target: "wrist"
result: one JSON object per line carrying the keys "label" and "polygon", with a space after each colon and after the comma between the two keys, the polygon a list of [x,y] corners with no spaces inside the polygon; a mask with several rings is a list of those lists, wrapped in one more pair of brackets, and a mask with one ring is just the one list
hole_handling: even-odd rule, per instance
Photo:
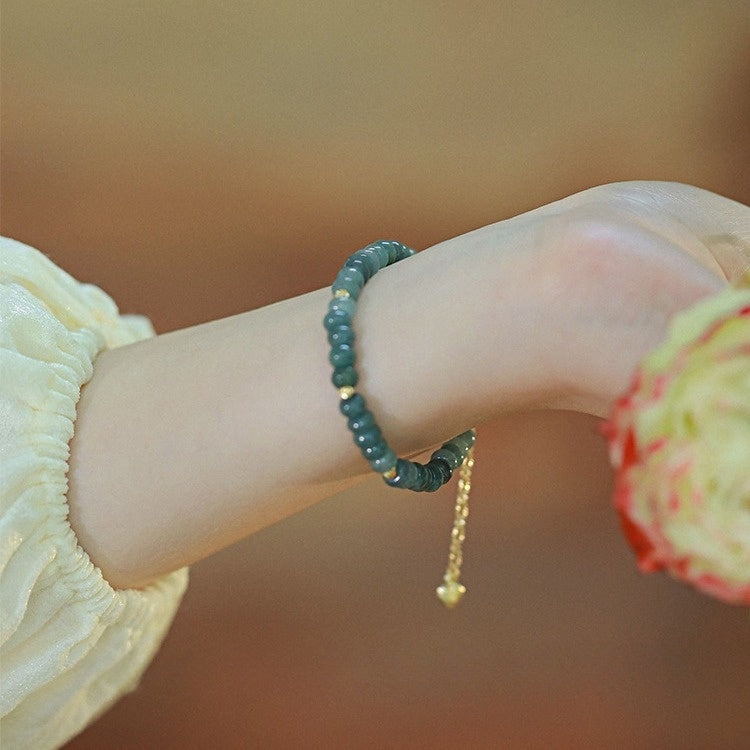
{"label": "wrist", "polygon": [[589,202],[578,200],[554,218],[557,242],[546,267],[543,297],[554,314],[549,317],[555,342],[554,368],[559,386],[553,407],[581,411],[602,417],[608,416],[613,403],[627,389],[639,360],[662,341],[674,314],[722,288],[726,282],[711,269],[685,251],[684,228],[677,227],[662,216],[656,225],[646,209],[641,213],[604,191],[593,191]]}
{"label": "wrist", "polygon": [[[468,428],[508,412],[544,408],[559,398],[564,388],[558,360],[560,342],[555,338],[553,322],[559,313],[550,305],[555,293],[542,272],[555,248],[549,218],[534,212],[479,229],[429,248],[392,270],[392,276],[380,278],[381,286],[360,304],[367,328],[375,317],[381,320],[395,309],[403,316],[399,328],[408,331],[409,349],[403,355],[415,377],[413,382],[407,382],[381,406],[386,409],[409,410],[409,405],[423,402],[426,389],[431,407],[400,421],[411,430],[427,415],[432,428],[423,430],[422,439],[435,434],[434,425],[442,425],[444,433]],[[363,342],[364,364],[384,377],[393,354]]]}

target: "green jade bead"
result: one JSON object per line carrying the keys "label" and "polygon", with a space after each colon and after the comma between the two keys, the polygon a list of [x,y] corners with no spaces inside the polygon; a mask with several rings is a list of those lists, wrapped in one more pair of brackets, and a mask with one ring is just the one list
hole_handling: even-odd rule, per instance
{"label": "green jade bead", "polygon": [[354,441],[357,446],[361,448],[366,448],[375,445],[383,439],[380,429],[376,426],[373,426],[354,433]]}
{"label": "green jade bead", "polygon": [[461,465],[463,458],[459,449],[449,443],[447,443],[437,450],[431,455],[431,460],[443,460],[453,472]]}
{"label": "green jade bead", "polygon": [[377,243],[370,246],[368,251],[372,251],[378,258],[380,269],[385,268],[391,262],[390,258],[390,254],[387,248],[380,244]]}
{"label": "green jade bead", "polygon": [[397,262],[403,260],[415,254],[414,250],[405,246],[400,243],[394,243],[396,246],[395,250],[396,256],[396,260],[393,262]]}
{"label": "green jade bead", "polygon": [[476,440],[476,434],[474,429],[470,429],[448,442],[457,442],[457,444],[466,446],[467,450],[473,446]]}
{"label": "green jade bead", "polygon": [[369,266],[373,276],[384,267],[381,263],[379,254],[373,247],[369,247],[360,252],[360,256]]}
{"label": "green jade bead", "polygon": [[341,325],[328,331],[328,341],[331,346],[336,346],[342,344],[353,345],[355,338],[354,330],[351,326]]}
{"label": "green jade bead", "polygon": [[428,465],[436,474],[439,478],[441,486],[449,481],[453,473],[453,470],[447,462],[441,459],[431,459],[428,464]]}
{"label": "green jade bead", "polygon": [[340,388],[346,386],[356,386],[358,379],[358,375],[353,366],[347,366],[343,367],[335,367],[331,379],[332,382],[335,387]]}
{"label": "green jade bead", "polygon": [[388,253],[388,263],[389,265],[396,262],[400,259],[399,254],[399,243],[387,241],[382,241],[384,242],[378,243],[381,247],[385,248]]}
{"label": "green jade bead", "polygon": [[355,361],[355,353],[353,347],[347,344],[341,344],[331,349],[329,356],[329,363],[336,368],[341,368],[353,365]]}
{"label": "green jade bead", "polygon": [[397,476],[392,479],[385,479],[386,483],[393,487],[407,489],[414,489],[416,485],[416,481],[418,476],[418,464],[398,457],[395,468]]}
{"label": "green jade bead", "polygon": [[429,479],[429,475],[426,466],[420,463],[414,462],[417,469],[417,476],[415,484],[415,489],[418,491],[425,491],[427,487]]}
{"label": "green jade bead", "polygon": [[342,414],[349,418],[360,416],[367,412],[365,400],[360,394],[356,393],[352,397],[340,401],[339,407]]}
{"label": "green jade bead", "polygon": [[348,419],[348,427],[353,432],[358,432],[371,427],[375,426],[375,419],[371,412],[366,411],[362,414]]}
{"label": "green jade bead", "polygon": [[[382,457],[387,454],[390,450],[385,440],[381,436],[381,439],[371,446],[362,447],[361,451],[364,458],[369,462]],[[394,466],[395,464],[395,458],[394,460]]]}
{"label": "green jade bead", "polygon": [[357,304],[355,300],[350,297],[342,297],[338,298],[334,298],[329,304],[329,312],[336,310],[342,310],[351,319],[354,315],[357,308]]}
{"label": "green jade bead", "polygon": [[372,266],[365,261],[365,259],[357,255],[350,258],[346,263],[346,266],[359,272],[363,276],[365,283],[374,275],[374,271],[371,270]]}
{"label": "green jade bead", "polygon": [[375,471],[381,474],[390,470],[396,465],[398,458],[392,450],[386,446],[386,451],[382,456],[369,461],[371,468]]}
{"label": "green jade bead", "polygon": [[436,491],[442,487],[443,482],[440,474],[431,467],[427,465],[426,469],[427,473],[427,480],[424,486],[424,491],[431,492]]}
{"label": "green jade bead", "polygon": [[360,294],[365,282],[364,276],[358,271],[345,266],[338,274],[331,288],[334,294],[339,290],[344,290],[348,292],[353,300],[357,300]]}
{"label": "green jade bead", "polygon": [[336,308],[338,309],[328,311],[323,321],[324,327],[329,331],[342,326],[351,326],[351,316],[347,314],[344,310]]}

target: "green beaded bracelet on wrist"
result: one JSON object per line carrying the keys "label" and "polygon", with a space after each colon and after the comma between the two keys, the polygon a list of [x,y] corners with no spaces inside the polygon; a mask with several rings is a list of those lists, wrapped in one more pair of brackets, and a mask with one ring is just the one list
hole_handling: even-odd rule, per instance
{"label": "green beaded bracelet on wrist", "polygon": [[388,445],[362,395],[355,390],[358,381],[354,344],[355,336],[352,324],[358,298],[366,282],[382,268],[414,255],[415,251],[396,241],[378,241],[355,253],[348,258],[332,285],[333,295],[324,322],[331,348],[329,360],[334,369],[331,380],[339,392],[341,412],[346,418],[356,444],[372,469],[382,475],[385,482],[393,487],[418,491],[434,492],[448,482],[457,468],[462,467],[448,570],[444,577],[444,584],[438,588],[438,595],[447,606],[454,606],[465,590],[458,582],[461,559],[461,545],[468,508],[468,495],[473,454],[472,450],[476,437],[474,429],[467,431],[449,440],[433,453],[427,465],[397,457]]}

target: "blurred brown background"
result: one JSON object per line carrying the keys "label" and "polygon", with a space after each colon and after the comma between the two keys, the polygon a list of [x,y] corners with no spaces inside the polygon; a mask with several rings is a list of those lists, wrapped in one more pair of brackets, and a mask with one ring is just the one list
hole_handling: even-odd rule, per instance
{"label": "blurred brown background", "polygon": [[[2,0],[2,232],[42,249],[76,277],[103,286],[126,312],[147,313],[161,332],[223,317],[329,284],[345,255],[379,236],[392,236],[420,248],[599,183],[633,178],[687,181],[750,204],[750,2],[571,0],[567,2],[267,2],[172,0],[124,2]],[[668,579],[638,575],[609,504],[609,471],[595,421],[575,414],[513,416],[481,429],[464,576],[470,592],[456,611],[445,612],[431,594],[445,566],[453,490],[405,502],[375,480],[347,497],[334,498],[198,565],[172,631],[140,687],[68,746],[72,750],[103,748],[626,748],[738,750],[750,747],[750,623],[746,612],[713,602]]]}

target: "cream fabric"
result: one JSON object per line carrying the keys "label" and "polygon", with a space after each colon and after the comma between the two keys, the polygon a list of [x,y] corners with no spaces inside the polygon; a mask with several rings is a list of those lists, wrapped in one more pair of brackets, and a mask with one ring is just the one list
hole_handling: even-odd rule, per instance
{"label": "cream fabric", "polygon": [[79,283],[37,250],[4,237],[0,241],[0,745],[4,750],[57,748],[76,734],[124,693],[133,690],[167,632],[187,583],[187,570],[171,573],[144,590],[113,590],[79,545],[67,519],[67,464],[81,386],[91,379],[97,353],[155,335],[148,318],[120,314],[113,300],[96,286]]}

